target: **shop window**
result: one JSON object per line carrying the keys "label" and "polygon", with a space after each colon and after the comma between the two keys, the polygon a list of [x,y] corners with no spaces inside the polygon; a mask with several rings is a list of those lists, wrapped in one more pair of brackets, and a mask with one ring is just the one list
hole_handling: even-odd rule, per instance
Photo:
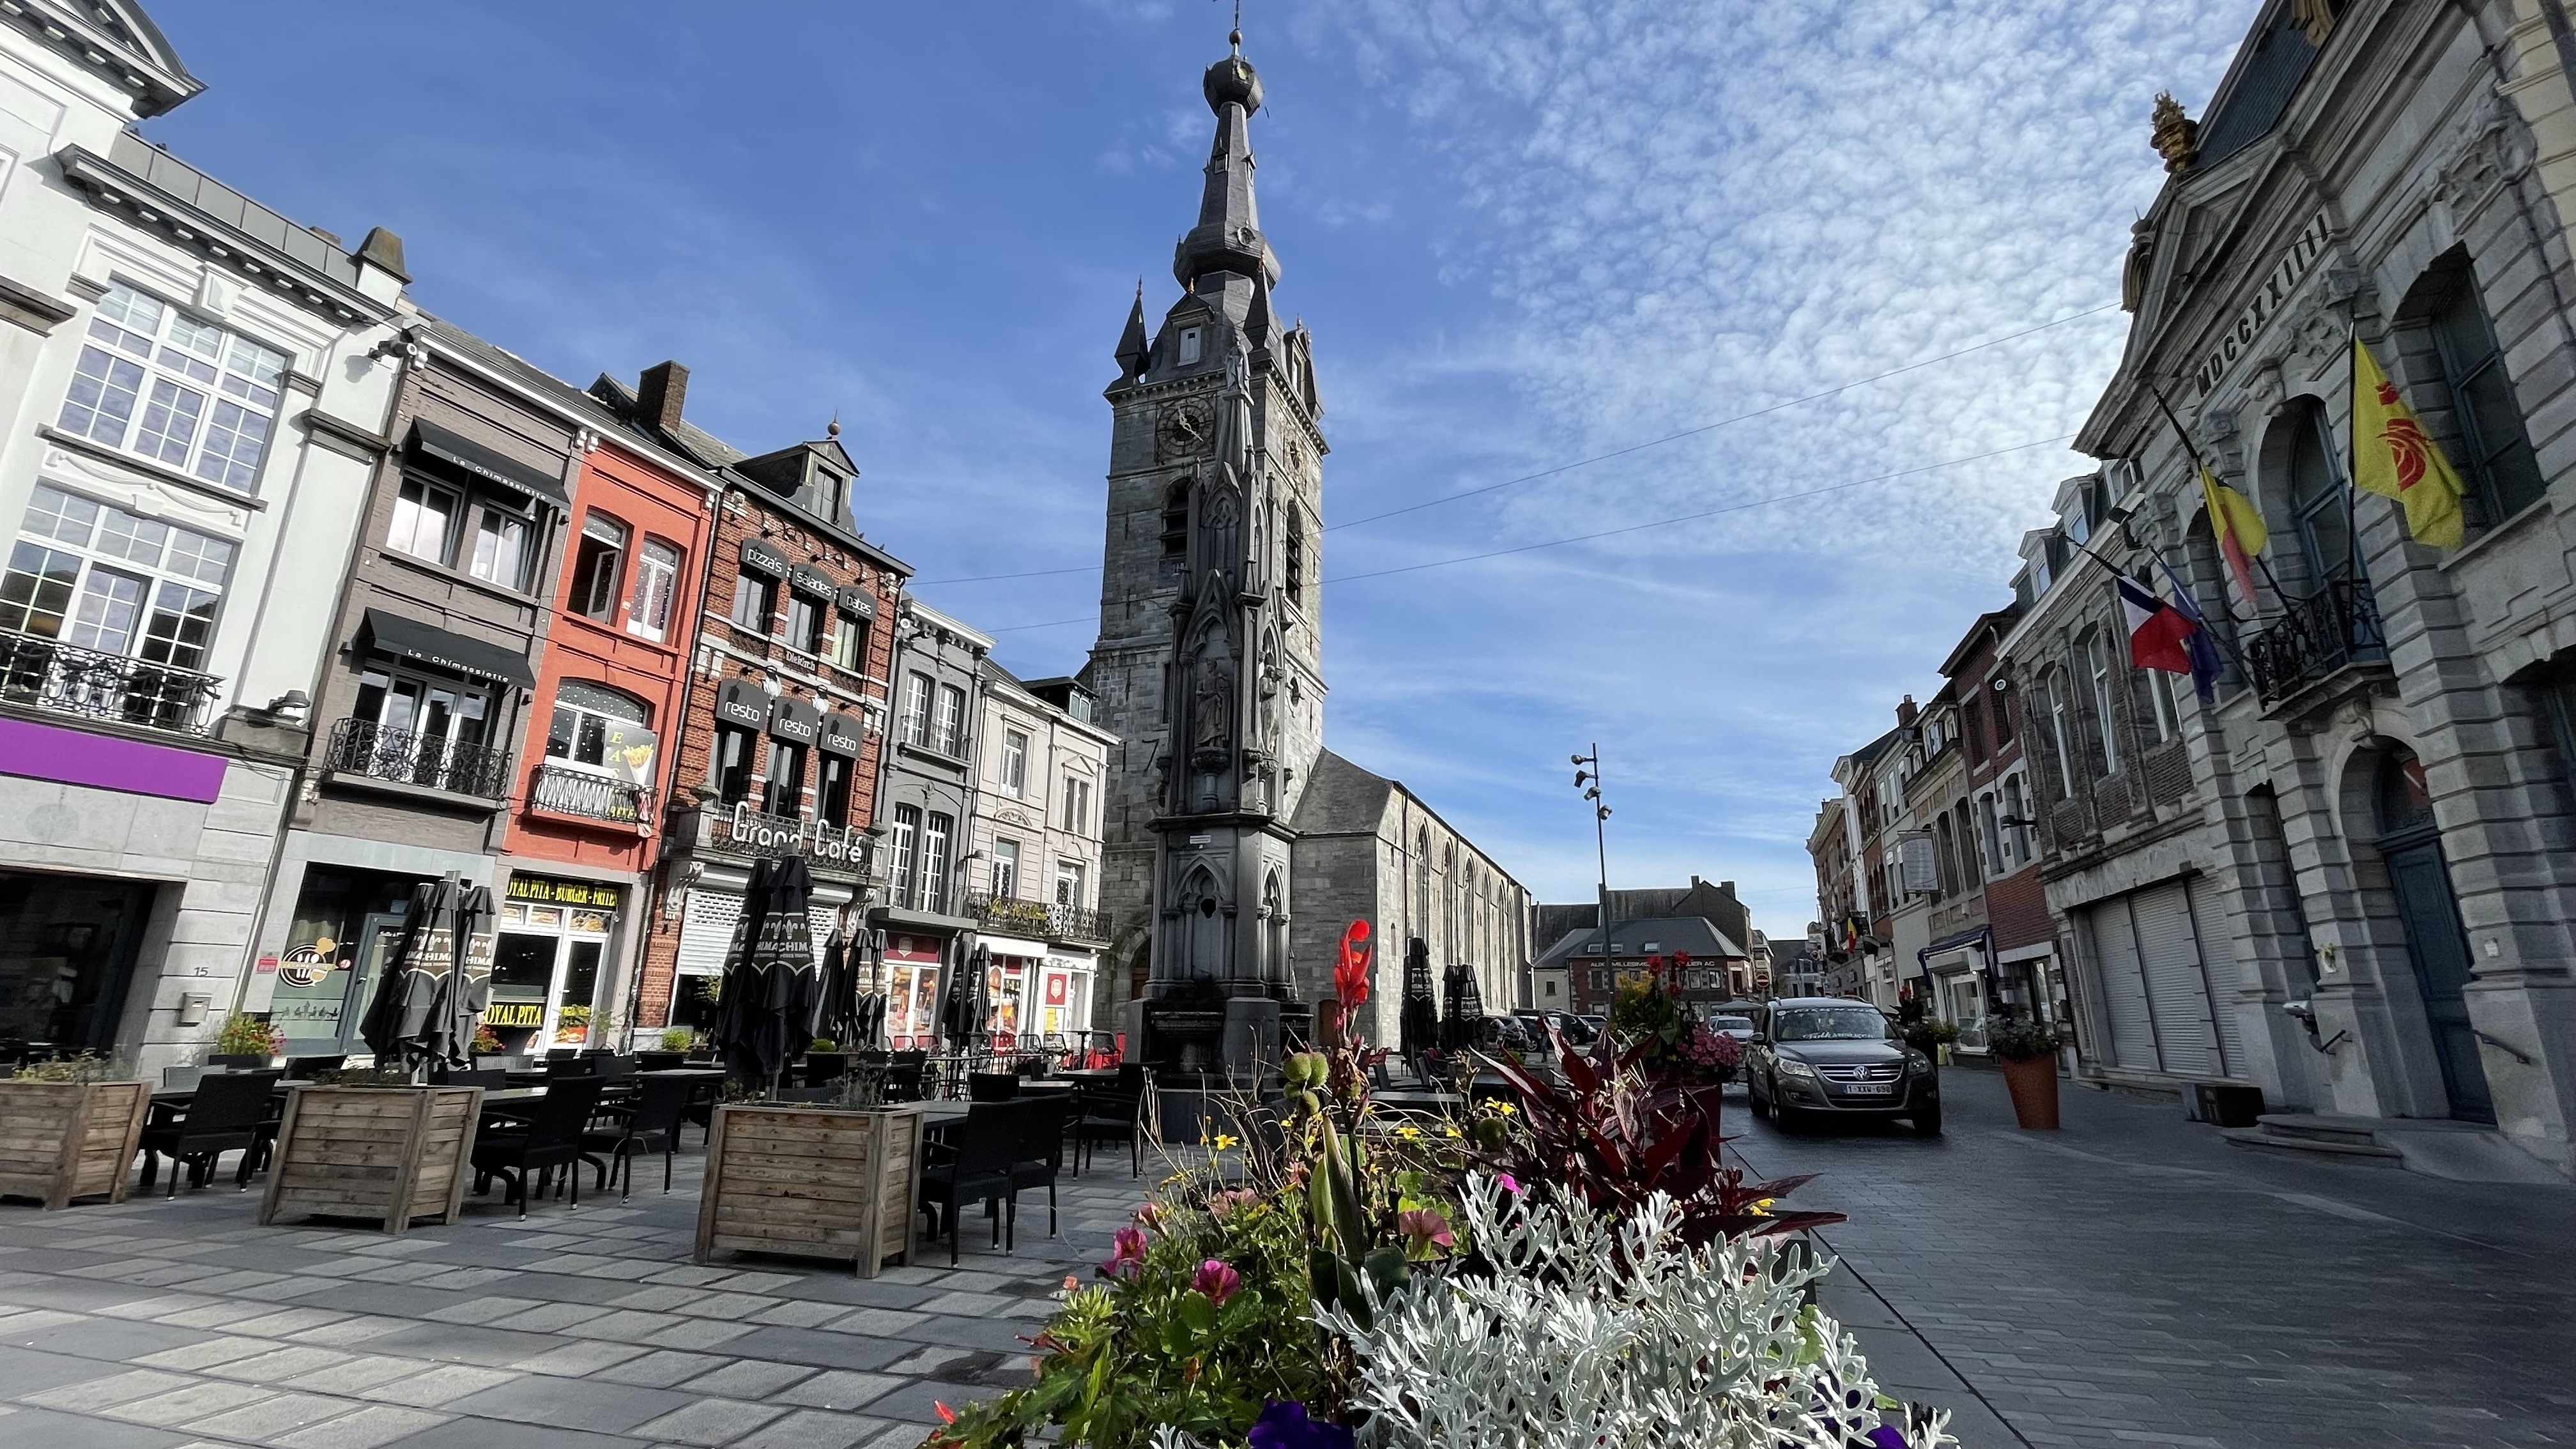
{"label": "shop window", "polygon": [[751,731],[736,726],[719,724],[716,729],[714,745],[711,754],[711,787],[723,805],[739,804],[750,796],[756,737]]}
{"label": "shop window", "polygon": [[737,575],[730,617],[737,626],[761,634],[767,634],[775,607],[777,587],[775,581],[745,569]]}
{"label": "shop window", "polygon": [[404,931],[411,895],[420,877],[314,866],[305,870],[287,937],[281,947],[270,1009],[272,1022],[286,1034],[288,1055],[327,1055],[365,1049],[359,1039],[361,1019],[383,970],[396,957]]}
{"label": "shop window", "polygon": [[825,642],[824,637],[825,605],[797,590],[790,589],[786,603],[786,641],[790,647],[808,654],[822,654]]}
{"label": "shop window", "polygon": [[256,492],[259,470],[277,410],[288,357],[118,283],[110,287],[96,306],[57,425],[68,432],[241,492]]}
{"label": "shop window", "polygon": [[633,635],[657,642],[667,638],[683,556],[679,547],[658,538],[648,538],[639,551],[628,608],[627,629]]}
{"label": "shop window", "polygon": [[818,816],[833,826],[847,827],[850,822],[851,793],[854,776],[854,763],[849,757],[825,751],[821,757],[818,784]]}
{"label": "shop window", "polygon": [[604,621],[613,617],[619,595],[619,586],[630,533],[624,524],[595,510],[586,516],[574,560],[573,583],[567,604],[577,614]]}
{"label": "shop window", "polygon": [[1005,729],[1002,735],[999,770],[1002,787],[1015,797],[1025,795],[1029,738],[1024,731]]}
{"label": "shop window", "polygon": [[955,828],[954,816],[932,811],[926,816],[922,830],[921,865],[922,884],[921,895],[923,909],[935,913],[945,913],[949,906],[950,875],[952,870],[951,851]]}
{"label": "shop window", "polygon": [[0,873],[0,1037],[14,1045],[67,1053],[115,1051],[118,1026],[155,886],[97,877]]}
{"label": "shop window", "polygon": [[934,721],[934,749],[952,757],[963,757],[965,753],[965,693],[961,687],[953,684],[943,684],[938,687],[936,713]]}
{"label": "shop window", "polygon": [[1021,849],[1019,841],[998,838],[993,846],[989,893],[996,899],[1016,899]]}
{"label": "shop window", "polygon": [[869,621],[861,617],[844,613],[837,617],[832,641],[831,656],[833,663],[842,669],[862,673],[866,671]]}
{"label": "shop window", "polygon": [[202,669],[234,544],[39,484],[0,584],[0,630],[61,640],[78,648],[191,670]]}
{"label": "shop window", "polygon": [[761,807],[764,813],[790,819],[801,818],[806,748],[798,744],[773,737],[767,743],[767,755],[764,772],[766,778]]}
{"label": "shop window", "polygon": [[2455,277],[2428,318],[2460,443],[2456,458],[2473,493],[2482,501],[2489,523],[2500,522],[2540,499],[2545,488],[2512,382],[2473,272],[2462,258]]}
{"label": "shop window", "polygon": [[892,859],[891,876],[891,893],[893,901],[901,907],[915,907],[918,903],[917,893],[920,838],[923,827],[923,813],[918,806],[898,805],[893,812],[893,823],[889,842]]}
{"label": "shop window", "polygon": [[925,747],[930,737],[930,722],[933,682],[927,674],[916,672],[907,675],[902,703],[901,736],[903,744]]}

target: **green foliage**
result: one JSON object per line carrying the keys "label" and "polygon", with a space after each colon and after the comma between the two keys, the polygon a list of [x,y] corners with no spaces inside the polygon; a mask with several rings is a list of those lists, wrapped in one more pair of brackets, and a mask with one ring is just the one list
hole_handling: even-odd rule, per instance
{"label": "green foliage", "polygon": [[1988,1047],[1996,1057],[2007,1060],[2021,1060],[2055,1055],[2065,1043],[2056,1027],[2027,1020],[2016,1015],[1989,1026],[1987,1034]]}
{"label": "green foliage", "polygon": [[217,1037],[213,1053],[221,1055],[276,1055],[283,1052],[285,1043],[283,1031],[265,1020],[247,1013],[236,1012],[227,1018]]}
{"label": "green foliage", "polygon": [[84,1051],[74,1055],[19,1066],[13,1078],[20,1081],[67,1084],[87,1084],[106,1080],[107,1062],[94,1051]]}
{"label": "green foliage", "polygon": [[[1240,1443],[1271,1398],[1316,1403],[1328,1397],[1331,1377],[1324,1348],[1309,1320],[1305,1212],[1296,1193],[1206,1193],[1206,1206],[1147,1208],[1138,1214],[1141,1256],[1113,1260],[1118,1274],[1086,1287],[1068,1278],[1061,1309],[1036,1341],[1040,1369],[1033,1385],[962,1409],[929,1442],[955,1449],[1009,1449],[1053,1426],[1051,1441],[1110,1449],[1144,1449],[1163,1425],[1215,1442]],[[1209,1262],[1228,1264],[1240,1277],[1240,1287],[1219,1301],[1196,1285]]]}
{"label": "green foliage", "polygon": [[812,1040],[808,1052],[833,1053],[838,1051],[838,1044],[832,1039],[824,1037],[817,1037]]}
{"label": "green foliage", "polygon": [[471,1045],[471,1051],[476,1054],[487,1055],[499,1055],[503,1050],[503,1045],[497,1033],[492,1027],[478,1023]]}
{"label": "green foliage", "polygon": [[659,1039],[661,1050],[668,1052],[685,1052],[693,1045],[694,1037],[689,1029],[681,1027],[672,1027],[662,1032]]}

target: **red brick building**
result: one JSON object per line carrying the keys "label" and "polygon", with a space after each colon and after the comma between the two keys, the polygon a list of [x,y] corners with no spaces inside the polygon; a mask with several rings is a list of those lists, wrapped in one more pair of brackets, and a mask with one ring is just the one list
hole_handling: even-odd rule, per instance
{"label": "red brick building", "polygon": [[817,947],[855,939],[867,901],[897,599],[910,567],[864,539],[852,524],[851,495],[858,472],[831,425],[825,438],[750,457],[684,420],[686,370],[669,361],[647,370],[634,390],[602,377],[591,394],[624,422],[698,464],[717,496],[693,639],[686,653],[658,862],[632,1012],[636,1031],[705,1027],[750,870],[761,856],[800,855],[813,875],[812,926]]}

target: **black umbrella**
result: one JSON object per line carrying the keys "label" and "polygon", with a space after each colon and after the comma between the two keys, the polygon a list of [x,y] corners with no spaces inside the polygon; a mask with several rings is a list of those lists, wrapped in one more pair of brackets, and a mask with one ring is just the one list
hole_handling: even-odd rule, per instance
{"label": "black umbrella", "polygon": [[864,931],[850,953],[859,963],[859,992],[854,1040],[869,1050],[884,1046],[889,1002],[882,934],[873,930]]}
{"label": "black umbrella", "polygon": [[1478,1027],[1484,1016],[1480,993],[1470,967],[1462,963],[1453,963],[1444,974],[1445,999],[1443,1017],[1439,1030],[1442,1046],[1452,1050],[1470,1047],[1475,1044]]}
{"label": "black umbrella", "polygon": [[773,1083],[789,1056],[812,1039],[820,984],[806,911],[811,889],[810,875],[800,858],[764,859],[755,864],[728,959],[713,1038],[735,1077]]}
{"label": "black umbrella", "polygon": [[951,967],[939,1014],[941,1033],[953,1043],[964,1043],[981,1028],[982,1016],[979,1006],[983,968],[989,953],[980,946],[973,953]]}
{"label": "black umbrella", "polygon": [[1438,1044],[1439,1018],[1432,984],[1428,945],[1420,937],[1408,940],[1399,1022],[1399,1046],[1401,1054],[1409,1058]]}
{"label": "black umbrella", "polygon": [[451,875],[415,886],[407,911],[403,939],[383,974],[361,1024],[361,1037],[382,1064],[396,1065],[409,1074],[431,1064],[465,1067],[487,977],[478,983],[468,966],[476,931],[491,915],[489,892]]}
{"label": "black umbrella", "polygon": [[861,1008],[853,963],[860,957],[860,948],[837,930],[823,949],[813,1033],[818,1037],[829,1038],[846,1049],[856,1049],[862,1038]]}

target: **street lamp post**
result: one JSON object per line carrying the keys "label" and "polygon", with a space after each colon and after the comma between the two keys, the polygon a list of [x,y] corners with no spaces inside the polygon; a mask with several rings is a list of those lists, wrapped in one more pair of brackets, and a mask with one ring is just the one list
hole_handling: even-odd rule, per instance
{"label": "street lamp post", "polygon": [[1593,742],[1591,755],[1575,754],[1570,761],[1578,768],[1573,782],[1594,805],[1597,856],[1599,865],[1599,900],[1598,913],[1602,939],[1602,956],[1606,969],[1611,961],[1613,922],[1606,864],[1606,821],[1612,813],[1611,807],[1602,802],[1601,775],[1597,742]]}

